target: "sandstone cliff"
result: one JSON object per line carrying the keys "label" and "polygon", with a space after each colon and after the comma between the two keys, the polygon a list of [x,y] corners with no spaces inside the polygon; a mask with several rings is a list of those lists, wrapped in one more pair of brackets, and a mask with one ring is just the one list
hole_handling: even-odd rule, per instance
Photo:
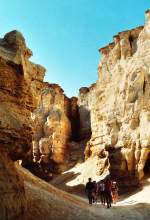
{"label": "sandstone cliff", "polygon": [[74,174],[78,177],[76,184],[86,183],[88,177],[92,176],[98,180],[109,173],[114,178],[120,182],[130,186],[138,184],[141,179],[149,173],[150,161],[150,56],[149,52],[150,42],[150,11],[146,11],[146,22],[144,27],[139,27],[132,30],[122,32],[114,37],[114,42],[101,49],[102,57],[98,67],[98,81],[90,87],[80,89],[79,99],[75,98],[69,99],[65,96],[62,89],[58,85],[54,84],[42,83],[45,71],[44,67],[32,63],[28,60],[32,54],[31,50],[27,47],[22,34],[17,31],[13,31],[5,35],[3,39],[0,39],[0,177],[0,219],[16,219],[23,215],[29,205],[26,195],[26,191],[24,187],[25,182],[14,165],[14,161],[22,160],[23,165],[31,169],[31,166],[35,165],[35,169],[43,169],[42,172],[50,174],[63,171],[76,163],[81,156],[85,142],[89,140],[84,151],[86,162],[81,164],[79,172]]}
{"label": "sandstone cliff", "polygon": [[47,180],[51,179],[53,174],[60,173],[76,163],[81,156],[73,155],[74,151],[81,152],[80,147],[75,141],[78,141],[79,137],[79,125],[78,118],[79,116],[77,102],[77,97],[68,98],[64,95],[64,91],[59,85],[55,84],[43,83],[41,87],[41,91],[39,97],[39,102],[35,111],[34,110],[31,117],[34,125],[33,132],[33,137],[32,146],[22,161],[22,165],[38,176]]}
{"label": "sandstone cliff", "polygon": [[41,94],[41,101],[39,107],[33,112],[32,116],[35,127],[35,130],[33,140],[33,155],[35,162],[39,161],[40,164],[44,164],[48,169],[54,172],[53,167],[51,167],[55,164],[59,164],[59,166],[64,165],[67,158],[67,154],[69,146],[68,143],[70,139],[71,135],[71,125],[70,121],[68,117],[69,99],[63,94],[63,90],[56,84],[44,84]]}
{"label": "sandstone cliff", "polygon": [[[38,103],[38,92],[44,76],[45,69],[38,65],[32,64],[28,59],[33,53],[27,48],[22,34],[17,31],[12,31],[4,36],[4,38],[0,40],[0,159],[0,177],[0,219],[15,219],[26,210],[26,201],[23,182],[15,169],[13,161],[23,158],[31,147],[32,139],[32,126],[31,113]],[[33,93],[37,94],[37,99],[33,98]]]}
{"label": "sandstone cliff", "polygon": [[[79,111],[84,123],[82,126],[84,130],[91,131],[92,135],[85,150],[85,154],[86,158],[93,157],[97,162],[97,175],[101,175],[109,170],[112,177],[118,179],[118,181],[124,182],[129,185],[136,185],[139,181],[146,173],[150,164],[150,82],[150,55],[149,51],[150,43],[150,12],[149,9],[146,13],[146,22],[144,27],[139,27],[128,31],[120,32],[118,35],[114,36],[114,42],[99,50],[102,54],[102,58],[100,61],[98,68],[98,81],[89,88],[80,89],[79,100]],[[82,113],[84,108],[88,114],[87,121],[83,119]]]}

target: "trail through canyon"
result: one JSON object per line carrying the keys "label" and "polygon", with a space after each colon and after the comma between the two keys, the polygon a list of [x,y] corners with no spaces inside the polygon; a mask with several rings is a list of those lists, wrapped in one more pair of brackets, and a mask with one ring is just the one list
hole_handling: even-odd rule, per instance
{"label": "trail through canyon", "polygon": [[[4,35],[0,40],[0,220],[94,220],[98,219],[137,220],[145,220],[150,218],[150,49],[150,9],[145,12],[145,25],[117,33],[109,44],[99,49],[101,57],[98,67],[98,80],[89,87],[80,87],[78,97],[68,98],[60,86],[53,83],[43,82],[46,69],[40,65],[32,62],[30,58],[33,54],[26,44],[25,39],[20,31],[14,30]],[[119,201],[109,209],[98,204],[89,205],[84,193],[85,185],[89,177],[98,182],[108,176],[113,180],[117,181],[119,188]]]}
{"label": "trail through canyon", "polygon": [[58,219],[73,220],[77,219],[81,220],[85,219],[89,220],[104,219],[113,219],[117,218],[117,220],[126,220],[124,219],[132,220],[136,219],[137,220],[145,220],[149,218],[150,214],[150,186],[148,185],[150,178],[146,179],[143,183],[143,187],[139,189],[133,194],[120,196],[118,203],[114,205],[109,209],[103,206],[99,203],[89,206],[86,198],[65,192],[47,183],[31,174],[30,172],[23,168],[17,167],[20,174],[24,179],[26,195],[27,195],[28,206],[27,211],[24,219],[28,220],[41,219],[47,220],[54,219]]}

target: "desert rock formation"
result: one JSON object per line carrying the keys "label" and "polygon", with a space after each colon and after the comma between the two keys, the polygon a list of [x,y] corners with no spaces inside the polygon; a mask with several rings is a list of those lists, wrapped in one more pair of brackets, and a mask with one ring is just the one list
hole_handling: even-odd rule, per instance
{"label": "desert rock formation", "polygon": [[[82,153],[85,142],[87,142],[84,154],[87,163],[81,164],[82,168],[80,174],[90,171],[90,162],[94,168],[92,171],[99,179],[108,173],[119,182],[131,186],[137,185],[142,178],[149,172],[150,162],[150,55],[149,51],[150,43],[150,9],[146,13],[146,20],[145,25],[131,30],[118,33],[114,38],[114,42],[100,49],[102,57],[98,67],[98,80],[88,88],[84,87],[80,89],[78,99],[74,97],[70,99],[65,96],[63,91],[59,85],[53,84],[43,83],[45,68],[39,65],[32,63],[29,59],[32,54],[31,50],[26,46],[25,40],[21,33],[17,31],[13,31],[6,34],[3,39],[0,39],[0,219],[16,219],[23,215],[29,206],[25,189],[25,181],[14,164],[15,161],[20,160],[24,166],[29,168],[35,164],[35,169],[44,168],[43,172],[50,174],[54,172],[62,172],[77,162]],[[83,184],[88,179],[81,176],[83,180],[77,182]],[[36,193],[38,191],[34,185]]]}
{"label": "desert rock formation", "polygon": [[76,158],[73,154],[75,149],[80,152],[80,147],[76,142],[79,136],[79,126],[78,119],[79,115],[76,97],[69,98],[65,96],[63,89],[59,85],[55,84],[43,83],[41,88],[41,92],[39,96],[39,102],[37,108],[33,112],[31,117],[34,125],[33,132],[33,137],[32,146],[30,150],[26,156],[23,160],[22,165],[27,168],[32,172],[42,178],[46,180],[50,180],[53,174],[60,173],[68,168],[74,164],[78,159],[76,154]]}
{"label": "desert rock formation", "polygon": [[60,165],[64,164],[67,159],[67,154],[69,146],[68,144],[71,136],[71,123],[68,116],[69,99],[63,94],[63,90],[56,84],[46,84],[42,90],[41,97],[41,101],[39,107],[33,112],[32,116],[33,122],[35,125],[35,130],[33,140],[33,157],[35,161],[39,161],[42,164],[47,164],[48,167],[51,168],[52,162],[56,164],[60,164]]}
{"label": "desert rock formation", "polygon": [[146,22],[144,27],[142,26],[136,28],[128,31],[120,32],[118,35],[114,36],[114,42],[99,50],[102,54],[102,58],[100,61],[98,68],[98,82],[89,88],[80,89],[79,100],[79,112],[83,109],[88,109],[88,113],[90,116],[90,120],[89,124],[83,120],[84,124],[83,126],[84,130],[91,130],[92,136],[86,147],[85,152],[86,158],[93,157],[97,160],[97,174],[102,174],[107,170],[109,170],[112,177],[124,182],[129,185],[136,185],[138,182],[144,175],[150,160],[150,99],[150,55],[149,51],[150,43],[150,12],[149,9],[146,13]]}
{"label": "desert rock formation", "polygon": [[[24,38],[18,31],[13,31],[6,34],[3,39],[0,39],[0,159],[0,177],[0,219],[14,219],[24,212],[26,207],[26,201],[23,181],[22,181],[15,168],[13,161],[20,159],[22,159],[31,147],[32,139],[32,128],[31,111],[33,111],[38,102],[38,92],[44,76],[45,69],[38,65],[33,64],[27,59],[33,54],[26,46]],[[37,93],[36,100],[33,96],[33,93]]]}

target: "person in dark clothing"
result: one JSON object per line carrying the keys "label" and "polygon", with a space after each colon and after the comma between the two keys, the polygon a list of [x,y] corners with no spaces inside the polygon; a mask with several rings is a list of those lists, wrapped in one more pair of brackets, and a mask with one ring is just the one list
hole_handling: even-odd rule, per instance
{"label": "person in dark clothing", "polygon": [[107,208],[110,208],[111,206],[112,199],[111,194],[111,181],[108,179],[106,179],[105,184],[105,199],[107,204]]}
{"label": "person in dark clothing", "polygon": [[97,196],[98,190],[98,186],[96,182],[97,181],[93,181],[93,186],[92,197],[93,203],[97,203]]}
{"label": "person in dark clothing", "polygon": [[89,202],[90,205],[92,205],[92,200],[93,198],[92,194],[94,190],[94,185],[91,178],[89,178],[89,180],[86,184],[85,188],[85,192],[87,195]]}

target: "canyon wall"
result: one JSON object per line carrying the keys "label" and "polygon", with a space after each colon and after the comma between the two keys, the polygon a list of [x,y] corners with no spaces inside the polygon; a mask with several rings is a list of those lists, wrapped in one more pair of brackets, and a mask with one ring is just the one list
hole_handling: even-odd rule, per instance
{"label": "canyon wall", "polygon": [[77,99],[76,97],[68,98],[64,95],[64,92],[59,85],[55,84],[43,83],[43,81],[45,70],[42,66],[32,63],[29,59],[33,52],[26,46],[25,40],[21,33],[17,31],[13,31],[6,34],[0,41],[0,177],[0,220],[9,219],[13,220],[22,219],[30,205],[27,197],[24,180],[20,175],[16,166],[15,163],[18,163],[27,168],[37,175],[47,180],[50,178],[53,173],[59,173],[71,166],[73,166],[78,159],[78,155],[74,155],[75,151],[80,151],[79,146],[75,146],[79,136],[78,112]]}
{"label": "canyon wall", "polygon": [[[16,219],[26,211],[26,195],[24,189],[24,184],[22,179],[15,168],[14,162],[18,160],[22,160],[22,165],[35,172],[39,170],[48,176],[54,173],[59,173],[67,169],[75,164],[81,156],[84,145],[87,141],[86,147],[84,152],[86,161],[92,158],[96,167],[94,171],[98,177],[108,173],[120,182],[130,186],[138,184],[139,180],[145,176],[149,172],[150,162],[150,54],[149,50],[150,44],[150,11],[146,11],[146,22],[144,27],[140,27],[127,31],[121,32],[114,37],[114,42],[100,49],[102,57],[98,67],[98,81],[88,88],[81,88],[78,100],[74,97],[70,99],[65,96],[63,91],[58,85],[54,84],[43,83],[45,70],[42,66],[32,63],[29,59],[32,54],[31,50],[27,47],[22,34],[17,31],[13,31],[5,35],[3,39],[0,39],[0,172],[1,176],[0,181],[0,219]],[[89,168],[85,166],[85,170]]]}
{"label": "canyon wall", "polygon": [[[3,39],[0,39],[0,177],[0,219],[16,219],[25,212],[26,206],[26,199],[23,181],[18,174],[13,162],[23,158],[31,147],[33,130],[31,117],[31,113],[38,103],[38,94],[40,94],[40,88],[44,76],[45,70],[43,67],[34,64],[28,60],[32,53],[30,49],[26,45],[25,40],[21,33],[17,31],[13,31],[6,34]],[[36,93],[36,98],[32,95]]]}
{"label": "canyon wall", "polygon": [[42,85],[39,103],[36,109],[32,114],[32,119],[34,127],[32,146],[30,150],[22,162],[22,165],[27,168],[32,172],[42,178],[49,181],[54,174],[60,173],[68,168],[74,164],[71,158],[72,151],[75,147],[75,141],[77,141],[79,133],[78,131],[79,127],[78,120],[78,113],[77,98],[73,97],[72,98],[68,98],[64,95],[64,91],[59,85],[55,84],[43,83]]}
{"label": "canyon wall", "polygon": [[[35,162],[39,162],[42,166],[48,169],[49,171],[54,172],[54,170],[58,169],[66,164],[67,160],[67,154],[69,146],[68,143],[70,139],[71,135],[71,124],[68,116],[69,112],[69,99],[63,94],[63,90],[58,85],[45,83],[41,93],[41,101],[39,107],[33,112],[32,117],[35,126],[35,130],[33,140],[33,157]],[[55,166],[58,165],[58,167]]]}
{"label": "canyon wall", "polygon": [[83,110],[87,110],[89,121],[83,120],[82,129],[84,131],[91,131],[92,135],[90,140],[87,144],[85,151],[85,158],[93,157],[97,162],[97,175],[101,175],[109,170],[111,176],[121,182],[131,186],[138,184],[139,180],[144,177],[150,166],[150,82],[150,54],[149,50],[150,46],[150,13],[149,9],[146,13],[146,20],[145,25],[128,31],[123,31],[114,36],[114,42],[98,50],[102,53],[102,57],[98,66],[98,79],[96,83],[89,88],[80,89],[79,100],[78,102],[80,115],[83,119],[84,115]]}

